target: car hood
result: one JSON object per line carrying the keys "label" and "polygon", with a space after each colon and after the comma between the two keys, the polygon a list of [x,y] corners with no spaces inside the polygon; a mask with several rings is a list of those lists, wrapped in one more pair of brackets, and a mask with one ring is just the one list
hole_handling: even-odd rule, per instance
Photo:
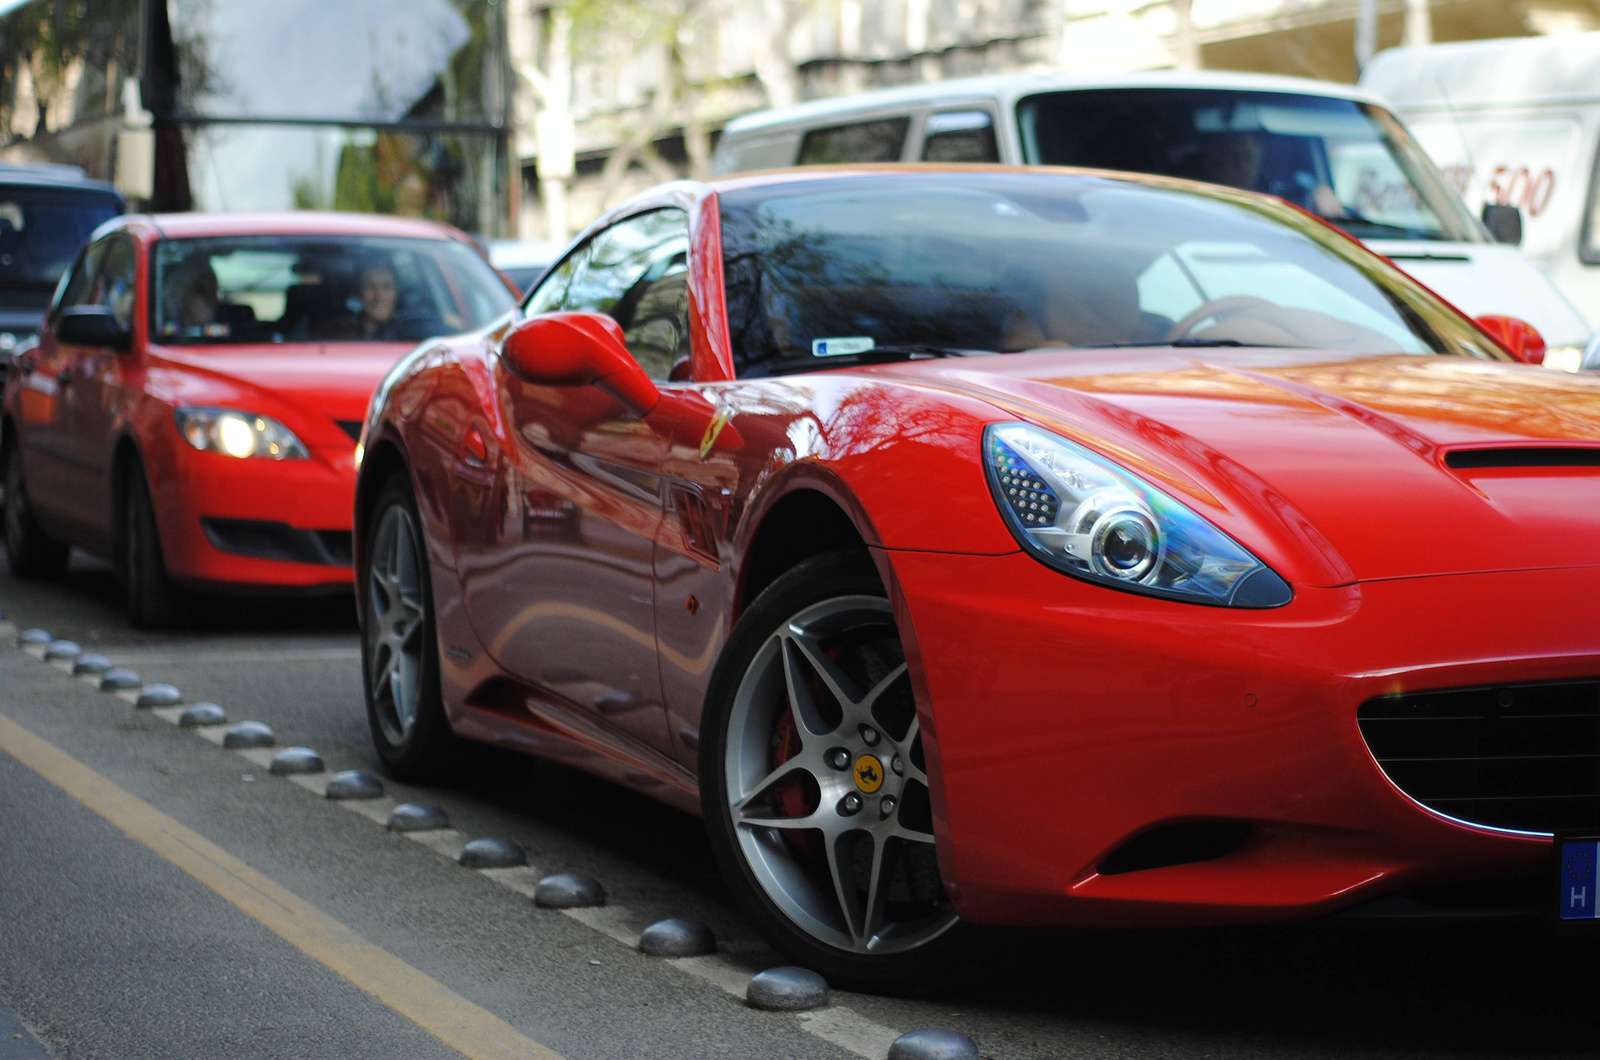
{"label": "car hood", "polygon": [[158,362],[169,371],[179,369],[171,383],[176,399],[193,405],[220,399],[214,395],[233,387],[265,392],[308,413],[318,414],[330,420],[357,423],[363,420],[371,394],[388,371],[415,344],[387,343],[292,344],[162,347],[153,350]]}
{"label": "car hood", "polygon": [[1190,504],[1296,581],[1329,586],[1364,580],[1490,571],[1596,565],[1600,558],[1600,380],[1521,365],[1443,356],[1331,356],[1325,351],[1247,349],[1068,351],[941,361],[929,366],[942,386],[979,396],[1015,416],[1079,439]]}

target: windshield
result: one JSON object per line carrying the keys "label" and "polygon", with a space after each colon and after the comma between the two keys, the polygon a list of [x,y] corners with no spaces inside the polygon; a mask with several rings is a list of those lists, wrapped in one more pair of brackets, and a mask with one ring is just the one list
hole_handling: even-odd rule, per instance
{"label": "windshield", "polygon": [[62,274],[69,268],[81,247],[100,224],[122,212],[116,200],[108,194],[87,194],[59,188],[0,185],[0,308],[45,308]]}
{"label": "windshield", "polygon": [[1380,259],[1282,204],[1221,189],[1206,195],[1186,185],[1047,173],[924,173],[802,182],[726,191],[720,196],[729,324],[738,369],[743,376],[825,368],[894,352],[1011,352],[1045,347],[1184,344],[1313,347],[1353,353],[1459,353],[1496,358],[1488,341],[1455,312]]}
{"label": "windshield", "polygon": [[1483,233],[1459,199],[1396,119],[1381,107],[1330,97],[1224,90],[1124,89],[1060,92],[1028,97],[1017,105],[1025,161],[1031,163],[1126,170],[1201,180],[1275,195],[1329,220],[1361,239],[1483,241]]}
{"label": "windshield", "polygon": [[431,336],[472,329],[489,322],[513,304],[512,294],[480,255],[464,244],[446,239],[273,235],[171,240],[159,242],[154,250],[152,294],[155,333],[163,343],[225,343],[386,341],[415,342]]}

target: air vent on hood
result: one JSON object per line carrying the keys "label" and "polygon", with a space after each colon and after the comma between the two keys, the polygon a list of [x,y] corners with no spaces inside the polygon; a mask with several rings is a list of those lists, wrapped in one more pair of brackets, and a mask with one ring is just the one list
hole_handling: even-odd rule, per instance
{"label": "air vent on hood", "polygon": [[363,427],[363,421],[357,421],[339,420],[335,422],[342,430],[354,440],[359,441]]}
{"label": "air vent on hood", "polygon": [[1600,467],[1600,448],[1556,447],[1515,447],[1511,448],[1489,448],[1456,450],[1445,453],[1445,462],[1448,467],[1462,469],[1524,467]]}

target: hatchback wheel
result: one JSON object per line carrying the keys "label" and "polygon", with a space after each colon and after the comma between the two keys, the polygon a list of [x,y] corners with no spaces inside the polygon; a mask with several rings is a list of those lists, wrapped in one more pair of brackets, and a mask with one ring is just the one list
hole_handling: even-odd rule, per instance
{"label": "hatchback wheel", "polygon": [[123,571],[126,583],[126,603],[130,622],[135,628],[149,630],[169,628],[179,623],[183,610],[181,591],[171,582],[166,570],[153,501],[147,479],[141,467],[136,466],[130,471],[126,491],[126,509],[123,527]]}
{"label": "hatchback wheel", "polygon": [[387,771],[399,780],[423,780],[438,776],[449,765],[456,747],[443,710],[439,681],[437,646],[425,546],[420,520],[407,478],[397,474],[383,486],[369,521],[360,577],[363,661],[369,725],[376,750]]}
{"label": "hatchback wheel", "polygon": [[973,940],[973,929],[959,922],[942,887],[935,851],[929,790],[917,712],[890,604],[874,571],[856,554],[834,553],[804,563],[767,588],[736,626],[713,679],[702,726],[701,779],[706,820],[724,873],[775,946],[842,986],[881,991],[917,991],[942,983]]}
{"label": "hatchback wheel", "polygon": [[69,545],[51,538],[39,527],[32,514],[23,480],[21,452],[18,445],[12,444],[6,451],[4,479],[5,484],[4,539],[8,565],[14,576],[21,578],[44,578],[58,576],[66,569],[70,551]]}

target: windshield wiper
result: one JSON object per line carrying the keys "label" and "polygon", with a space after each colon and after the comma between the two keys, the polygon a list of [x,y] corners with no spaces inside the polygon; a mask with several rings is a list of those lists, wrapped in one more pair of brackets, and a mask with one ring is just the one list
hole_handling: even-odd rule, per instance
{"label": "windshield wiper", "polygon": [[762,364],[763,374],[774,375],[823,370],[837,367],[882,364],[912,360],[970,356],[984,352],[926,344],[892,344],[878,346],[860,353],[823,356],[806,356],[782,358]]}
{"label": "windshield wiper", "polygon": [[1070,348],[1079,349],[1175,347],[1182,348],[1229,347],[1264,347],[1269,344],[1246,342],[1234,339],[1184,337],[1173,340],[1159,340],[1099,343],[1078,345]]}

